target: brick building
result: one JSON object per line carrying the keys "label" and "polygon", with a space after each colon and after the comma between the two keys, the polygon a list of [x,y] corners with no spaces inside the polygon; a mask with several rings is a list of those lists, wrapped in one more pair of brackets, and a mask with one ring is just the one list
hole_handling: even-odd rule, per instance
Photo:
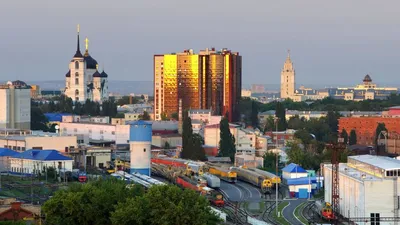
{"label": "brick building", "polygon": [[378,123],[384,123],[387,129],[389,134],[396,133],[400,134],[400,118],[398,117],[343,117],[339,119],[339,132],[341,132],[343,128],[350,135],[351,130],[355,129],[357,137],[357,144],[364,145],[374,145],[375,134]]}

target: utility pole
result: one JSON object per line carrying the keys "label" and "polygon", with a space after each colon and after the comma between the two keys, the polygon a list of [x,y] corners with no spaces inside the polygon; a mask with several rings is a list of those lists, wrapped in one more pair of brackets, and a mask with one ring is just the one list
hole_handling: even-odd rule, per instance
{"label": "utility pole", "polygon": [[[277,117],[275,117],[276,129],[276,151],[277,149],[276,156],[276,174],[278,177],[278,153],[279,155],[278,146],[278,124],[279,118]],[[277,182],[275,186],[276,192],[276,206],[275,210],[276,208],[276,213],[277,217],[280,217],[280,215],[278,215],[278,184]]]}
{"label": "utility pole", "polygon": [[337,217],[339,214],[339,202],[340,198],[339,193],[339,156],[342,151],[346,148],[346,145],[342,142],[344,142],[344,138],[338,138],[338,143],[333,143],[327,144],[327,148],[331,149],[332,154],[331,158],[332,170],[332,190],[331,194],[332,202],[332,209],[336,218],[335,217],[334,223],[338,225],[338,221]]}

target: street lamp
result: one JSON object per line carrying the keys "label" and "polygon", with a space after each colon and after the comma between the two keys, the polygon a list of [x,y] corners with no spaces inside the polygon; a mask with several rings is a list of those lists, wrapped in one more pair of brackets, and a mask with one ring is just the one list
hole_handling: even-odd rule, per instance
{"label": "street lamp", "polygon": [[[278,146],[278,123],[279,119],[280,118],[276,117],[274,119],[276,126],[276,147],[277,151],[276,156],[276,174],[278,177],[278,153],[279,155]],[[280,217],[280,215],[278,215],[278,184],[276,181],[275,185],[276,193],[276,213],[277,217]]]}
{"label": "street lamp", "polygon": [[387,153],[387,131],[383,130],[379,133],[379,138],[381,134],[384,136],[385,140],[385,150]]}

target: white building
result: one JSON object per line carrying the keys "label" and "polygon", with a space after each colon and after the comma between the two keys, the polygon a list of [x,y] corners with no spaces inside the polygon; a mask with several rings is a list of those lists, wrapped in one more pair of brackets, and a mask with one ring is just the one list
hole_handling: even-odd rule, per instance
{"label": "white building", "polygon": [[[400,170],[400,161],[387,157],[367,155],[359,156],[348,156],[348,163],[339,163],[339,212],[345,217],[356,218],[362,217],[369,220],[374,217],[399,217],[399,208],[400,186],[399,182]],[[325,201],[331,203],[332,187],[332,168],[331,164],[324,164],[323,171],[325,182]],[[395,224],[393,221],[389,222],[381,221],[380,224]]]}
{"label": "white building", "polygon": [[241,94],[242,97],[246,97],[250,98],[252,93],[252,91],[247,89],[242,89]]}
{"label": "white building", "polygon": [[18,153],[7,148],[0,148],[0,173],[2,172],[6,172],[10,170],[10,157],[14,156],[14,155],[18,154]]}
{"label": "white building", "polygon": [[60,154],[57,150],[33,150],[33,149],[12,156],[10,159],[10,173],[15,174],[30,174],[37,173],[43,171],[47,168],[52,167],[58,170],[60,169],[64,169],[67,171],[72,171],[73,165],[73,160],[70,158]]}
{"label": "white building", "polygon": [[113,142],[114,140],[116,144],[128,144],[129,138],[129,125],[116,125],[96,123],[65,123],[63,121],[60,125],[60,132],[64,135],[76,135],[81,134],[89,137],[89,140],[95,140],[108,141]]}
{"label": "white building", "polygon": [[61,152],[65,152],[78,147],[78,142],[76,136],[66,136],[64,135],[60,136],[59,134],[53,133],[33,132],[32,134],[18,135],[4,136],[0,136],[0,146],[21,152],[30,149],[53,149]]}
{"label": "white building", "polygon": [[89,116],[71,115],[63,115],[62,118],[62,122],[70,123],[74,122],[89,123],[94,123],[109,124],[110,122],[110,117],[106,116],[97,116],[93,117]]}
{"label": "white building", "polygon": [[25,82],[17,80],[18,81],[9,82],[4,85],[0,85],[0,128],[30,129],[31,113],[31,99],[30,86],[25,83]]}
{"label": "white building", "polygon": [[77,48],[76,52],[73,58],[69,64],[69,69],[66,75],[65,92],[64,90],[65,95],[71,98],[75,101],[85,102],[87,98],[93,101],[101,102],[108,99],[108,75],[103,71],[101,74],[98,70],[98,64],[96,60],[89,55],[88,48],[88,39],[85,40],[86,44],[86,50],[84,55],[81,54],[80,48],[79,29],[79,25],[78,25]]}

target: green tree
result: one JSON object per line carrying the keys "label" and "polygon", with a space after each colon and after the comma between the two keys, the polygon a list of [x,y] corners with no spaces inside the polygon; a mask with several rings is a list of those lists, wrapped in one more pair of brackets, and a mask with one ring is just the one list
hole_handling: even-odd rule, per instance
{"label": "green tree", "polygon": [[226,157],[230,157],[232,161],[233,163],[234,161],[235,154],[236,152],[235,143],[235,139],[233,135],[231,134],[228,119],[226,115],[220,122],[220,132],[219,151],[219,156]]}
{"label": "green tree", "polygon": [[[340,117],[340,115],[336,112],[334,112],[330,110],[330,112],[329,110],[326,117],[326,121],[330,129],[330,131],[333,135],[337,137],[338,129],[338,120]],[[338,139],[336,138],[335,138],[336,140]]]}
{"label": "green tree", "polygon": [[256,102],[257,101],[252,101],[251,110],[252,110],[251,113],[251,124],[253,128],[257,128],[259,124],[258,115],[258,106]]}
{"label": "green tree", "polygon": [[193,148],[191,157],[190,158],[190,159],[195,160],[205,161],[207,159],[205,153],[205,151],[203,147],[204,143],[203,137],[199,134],[193,134],[191,140],[192,138],[192,144]]}
{"label": "green tree", "polygon": [[61,95],[59,103],[59,109],[58,111],[65,113],[73,113],[73,100],[70,98],[64,95]]}
{"label": "green tree", "polygon": [[378,123],[377,128],[376,126],[375,138],[374,142],[376,147],[378,147],[378,139],[381,139],[379,138],[384,136],[388,134],[383,134],[383,130],[384,132],[388,132],[387,131],[385,124],[386,123]]}
{"label": "green tree", "polygon": [[166,149],[170,149],[171,147],[168,141],[167,141],[164,143],[164,147],[162,148]]}
{"label": "green tree", "polygon": [[356,132],[353,128],[353,130],[351,130],[349,138],[349,145],[353,145],[357,144],[357,137]]}
{"label": "green tree", "polygon": [[179,120],[179,116],[177,112],[173,113],[172,112],[171,117],[172,119]]}
{"label": "green tree", "polygon": [[153,186],[144,195],[129,199],[125,202],[122,202],[117,205],[115,211],[111,215],[112,224],[117,225],[129,225],[133,224],[144,225],[150,224],[155,225],[173,225],[177,224],[194,225],[201,225],[205,224],[210,225],[216,225],[220,223],[219,218],[211,211],[207,199],[192,190],[186,189],[182,190],[176,186],[168,185],[164,185],[160,186]]}
{"label": "green tree", "polygon": [[0,225],[26,225],[26,222],[24,221],[0,221]]}
{"label": "green tree", "polygon": [[191,119],[187,114],[185,114],[182,126],[182,148],[181,157],[185,159],[188,159],[192,156],[193,144],[192,140],[193,132],[192,126]]}
{"label": "green tree", "polygon": [[344,139],[344,143],[347,144],[348,144],[348,139],[349,139],[347,131],[344,129],[342,129],[342,131],[340,135],[340,137]]}
{"label": "green tree", "polygon": [[48,131],[48,125],[47,127],[48,120],[39,107],[32,107],[31,110],[31,130],[37,130]]}
{"label": "green tree", "polygon": [[151,120],[149,113],[146,111],[144,111],[143,114],[142,114],[138,117],[142,120]]}
{"label": "green tree", "polygon": [[275,111],[275,115],[278,119],[278,131],[285,131],[287,129],[286,114],[286,110],[282,103],[278,102],[277,102]]}
{"label": "green tree", "polygon": [[304,124],[305,122],[301,119],[300,119],[298,115],[296,115],[291,117],[290,117],[287,123],[288,124],[288,128],[291,129],[297,130],[300,129],[304,128],[305,124]]}
{"label": "green tree", "polygon": [[287,144],[288,150],[286,151],[289,162],[294,163],[301,165],[302,161],[303,163],[305,159],[305,153],[303,149],[301,149],[298,142],[291,142]]}
{"label": "green tree", "polygon": [[117,203],[123,204],[128,198],[143,195],[144,191],[142,187],[135,185],[131,188],[127,188],[126,182],[111,178],[106,180],[101,180],[84,184],[71,185],[67,190],[58,190],[52,198],[45,202],[42,208],[43,212],[46,216],[46,224],[51,225],[57,225],[61,224],[66,225],[73,225],[77,224],[84,225],[107,225],[111,224],[110,218],[112,213],[115,209]]}
{"label": "green tree", "polygon": [[82,115],[83,109],[82,104],[79,102],[75,102],[74,109],[73,108],[73,113],[77,115]]}
{"label": "green tree", "polygon": [[[276,164],[277,154],[270,151],[269,151],[265,153],[263,157],[264,162],[264,166],[263,169],[270,172],[275,172],[276,170]],[[280,159],[280,156],[278,153],[278,163]]]}
{"label": "green tree", "polygon": [[294,137],[300,140],[301,140],[302,144],[306,147],[310,144],[313,139],[311,135],[307,130],[303,129],[299,130],[297,130],[294,135]]}
{"label": "green tree", "polygon": [[169,119],[166,113],[164,112],[162,112],[161,115],[161,120],[164,121],[168,121]]}
{"label": "green tree", "polygon": [[265,124],[264,131],[265,132],[270,131],[274,131],[275,129],[275,124],[274,117],[270,115],[271,116],[268,116]]}
{"label": "green tree", "polygon": [[[105,116],[107,116],[111,118],[115,118],[116,117],[118,112],[117,111],[117,105],[114,100],[110,99],[110,100],[103,101],[101,109],[100,115]],[[125,118],[123,117],[118,117],[121,118]]]}

